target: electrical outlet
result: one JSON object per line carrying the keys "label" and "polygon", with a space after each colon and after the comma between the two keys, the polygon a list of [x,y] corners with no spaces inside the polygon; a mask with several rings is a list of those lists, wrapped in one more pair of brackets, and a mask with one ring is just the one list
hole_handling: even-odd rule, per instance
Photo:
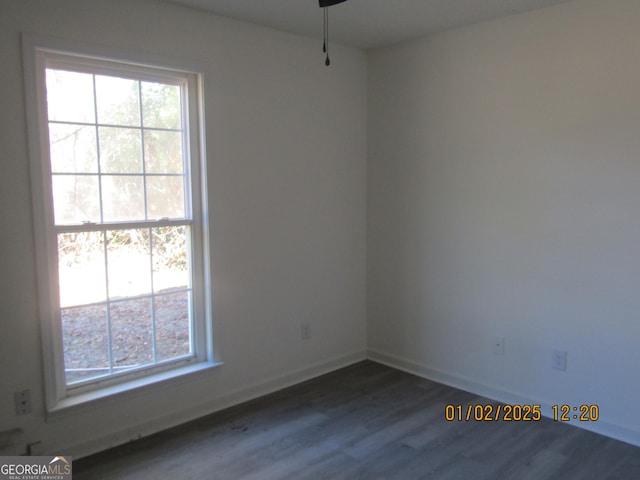
{"label": "electrical outlet", "polygon": [[32,409],[30,391],[29,389],[19,392],[15,392],[14,397],[15,401],[16,413],[18,415],[23,415],[31,413]]}
{"label": "electrical outlet", "polygon": [[301,323],[301,339],[304,340],[309,340],[311,337],[311,331],[310,324],[306,322],[302,322],[304,323]]}
{"label": "electrical outlet", "polygon": [[562,371],[566,371],[567,367],[567,351],[552,351],[552,368],[558,370]]}
{"label": "electrical outlet", "polygon": [[494,336],[493,338],[492,336],[492,350],[494,354],[499,355],[504,355],[505,351],[505,338],[503,337]]}

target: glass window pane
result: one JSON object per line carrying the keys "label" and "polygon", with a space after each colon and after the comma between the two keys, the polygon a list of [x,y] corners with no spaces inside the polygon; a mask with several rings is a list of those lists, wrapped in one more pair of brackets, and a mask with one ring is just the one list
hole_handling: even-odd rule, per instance
{"label": "glass window pane", "polygon": [[54,202],[54,213],[56,225],[71,224],[77,224],[87,221],[96,222],[100,222],[99,197],[99,185],[98,176],[90,175],[54,175],[52,178],[52,183]]}
{"label": "glass window pane", "polygon": [[149,229],[132,229],[128,230],[115,230],[107,232],[107,266],[109,295],[109,299],[115,299],[147,294],[151,294],[151,261],[149,247]]}
{"label": "glass window pane", "polygon": [[182,136],[181,132],[177,132],[153,130],[145,130],[144,138],[146,170],[147,173],[165,173],[182,174],[184,170],[183,166],[182,143]]}
{"label": "glass window pane", "polygon": [[147,82],[142,82],[142,93],[143,109],[144,127],[156,128],[181,129],[180,87],[178,86]]}
{"label": "glass window pane", "polygon": [[88,123],[95,123],[95,118],[93,87],[93,75],[59,70],[47,69],[46,74],[48,120]]}
{"label": "glass window pane", "polygon": [[141,130],[137,129],[104,127],[99,127],[99,134],[100,156],[100,167],[102,173],[142,173],[142,159]]}
{"label": "glass window pane", "polygon": [[106,282],[104,260],[104,235],[100,232],[82,232],[78,233],[67,233],[58,235],[58,250],[60,298],[61,307],[77,306],[106,301]]}
{"label": "glass window pane", "polygon": [[157,361],[160,361],[191,354],[190,341],[190,292],[182,292],[166,295],[154,296],[156,348]]}
{"label": "glass window pane", "polygon": [[151,304],[151,298],[144,298],[110,303],[109,307],[111,331],[112,358],[114,370],[133,368],[151,363],[153,359],[153,346]]}
{"label": "glass window pane", "polygon": [[112,176],[106,175],[102,177],[102,193],[104,222],[136,220],[144,220],[144,201],[143,180],[143,176]]}
{"label": "glass window pane", "polygon": [[139,81],[109,76],[104,76],[96,75],[96,98],[98,118],[98,123],[105,125],[140,126]]}
{"label": "glass window pane", "polygon": [[147,178],[147,196],[148,218],[185,218],[184,182],[184,178],[181,176],[151,176]]}
{"label": "glass window pane", "polygon": [[53,173],[98,173],[97,150],[95,132],[95,127],[66,124],[50,124],[49,128],[51,163]]}
{"label": "glass window pane", "polygon": [[107,318],[106,304],[96,305],[62,309],[61,313],[66,380],[68,384],[109,374]]}
{"label": "glass window pane", "polygon": [[172,289],[184,289],[189,288],[189,271],[188,267],[187,238],[188,227],[184,226],[178,227],[164,227],[152,229],[153,273],[153,280],[154,292],[160,292]]}

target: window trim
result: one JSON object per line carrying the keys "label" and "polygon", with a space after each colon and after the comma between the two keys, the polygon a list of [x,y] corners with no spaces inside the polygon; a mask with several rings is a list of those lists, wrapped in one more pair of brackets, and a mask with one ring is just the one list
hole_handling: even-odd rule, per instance
{"label": "window trim", "polygon": [[[86,402],[117,394],[221,365],[213,339],[209,234],[207,202],[204,126],[203,67],[175,59],[120,50],[62,39],[22,33],[25,90],[32,197],[32,210],[37,272],[38,299],[46,407],[49,414]],[[80,63],[73,62],[74,68],[83,63],[94,73],[105,67],[111,74],[125,64],[127,71],[140,71],[143,77],[163,81],[175,79],[171,72],[189,77],[184,108],[189,114],[188,121],[184,122],[190,150],[189,170],[191,189],[192,239],[194,243],[192,272],[194,330],[193,347],[195,356],[187,361],[177,361],[176,365],[155,365],[119,378],[110,377],[82,387],[67,386],[65,381],[57,270],[56,230],[54,223],[46,103],[45,72],[47,55],[58,65],[70,57],[76,57]]]}

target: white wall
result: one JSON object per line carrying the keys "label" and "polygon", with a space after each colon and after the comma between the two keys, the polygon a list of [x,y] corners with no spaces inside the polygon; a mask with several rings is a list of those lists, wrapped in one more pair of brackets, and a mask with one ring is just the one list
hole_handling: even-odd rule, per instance
{"label": "white wall", "polygon": [[[374,358],[502,400],[544,404],[546,414],[553,403],[600,405],[601,421],[586,426],[640,445],[640,425],[638,369],[640,360],[640,65],[637,54],[640,49],[640,2],[633,0],[583,0],[465,28],[369,52],[368,277],[368,343]],[[567,372],[551,370],[552,350],[568,350]],[[507,337],[505,356],[493,355],[490,344],[492,335]]]}
{"label": "white wall", "polygon": [[[1,0],[0,7],[0,163],[0,431],[22,428],[28,442],[42,442],[38,451],[79,456],[187,420],[238,401],[365,358],[366,56],[361,51],[335,46],[332,68],[325,68],[319,40],[298,37],[151,0]],[[205,65],[206,134],[212,227],[214,321],[225,366],[188,381],[180,381],[72,411],[53,419],[45,419],[39,333],[24,98],[21,58],[20,35],[22,31],[94,43],[114,48],[191,60]],[[19,417],[14,414],[13,392],[28,388],[32,390],[34,413]],[[300,340],[300,321],[311,323],[312,340]]]}
{"label": "white wall", "polygon": [[[368,271],[368,340],[370,357],[506,401],[550,404],[600,404],[601,421],[587,426],[640,445],[640,414],[635,407],[638,395],[640,284],[640,161],[640,67],[638,63],[640,6],[636,0],[581,0],[556,7],[486,23],[371,52],[368,57],[358,51],[335,46],[332,68],[326,70],[317,42],[149,0],[2,0],[0,7],[0,335],[0,431],[23,428],[27,442],[41,441],[41,452],[81,455],[166,427],[278,387],[362,358],[365,347],[365,265]],[[215,324],[225,366],[197,378],[94,405],[51,419],[45,419],[35,288],[36,284],[20,41],[21,30],[191,60],[206,64],[207,138],[212,225]],[[34,413],[20,417],[14,415],[13,391],[32,389]],[[549,368],[553,349],[569,351],[567,372]],[[505,356],[491,354],[491,336],[506,336]],[[300,342],[300,320],[312,322],[312,341]]]}

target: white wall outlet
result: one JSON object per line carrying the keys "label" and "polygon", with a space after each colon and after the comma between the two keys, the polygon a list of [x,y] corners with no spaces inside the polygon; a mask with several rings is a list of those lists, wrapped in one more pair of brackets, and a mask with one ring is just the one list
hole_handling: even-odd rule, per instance
{"label": "white wall outlet", "polygon": [[30,391],[29,389],[18,392],[15,392],[14,397],[15,401],[16,415],[23,415],[31,413],[32,409]]}
{"label": "white wall outlet", "polygon": [[567,367],[567,351],[562,351],[554,350],[552,353],[552,368],[558,370],[562,371],[566,371]]}
{"label": "white wall outlet", "polygon": [[311,328],[309,323],[307,322],[302,322],[301,325],[301,339],[304,340],[309,340],[311,337]]}
{"label": "white wall outlet", "polygon": [[493,338],[492,336],[492,350],[494,354],[500,355],[504,355],[505,351],[505,338],[503,337],[494,336]]}

